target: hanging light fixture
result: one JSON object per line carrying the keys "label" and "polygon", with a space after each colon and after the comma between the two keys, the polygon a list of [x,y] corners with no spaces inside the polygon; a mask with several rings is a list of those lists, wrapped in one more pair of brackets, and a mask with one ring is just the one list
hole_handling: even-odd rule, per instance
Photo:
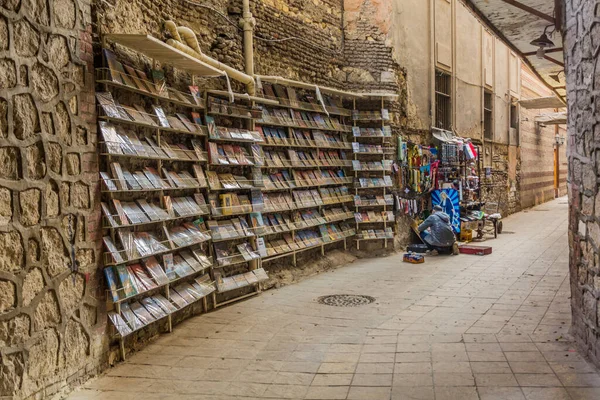
{"label": "hanging light fixture", "polygon": [[545,48],[552,47],[554,47],[554,43],[548,37],[546,33],[547,29],[553,25],[548,25],[550,26],[545,27],[544,31],[540,37],[530,42],[531,45],[538,47],[538,49],[536,53],[537,58],[542,59],[544,58],[545,54]]}

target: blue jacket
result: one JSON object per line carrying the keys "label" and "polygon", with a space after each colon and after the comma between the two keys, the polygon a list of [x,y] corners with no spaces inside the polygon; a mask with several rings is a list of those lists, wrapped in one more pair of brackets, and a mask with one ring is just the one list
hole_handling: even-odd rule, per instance
{"label": "blue jacket", "polygon": [[446,213],[440,212],[436,212],[428,217],[418,228],[418,232],[422,232],[429,228],[431,233],[423,238],[426,242],[433,246],[440,247],[448,247],[452,246],[456,239],[450,223],[450,218]]}

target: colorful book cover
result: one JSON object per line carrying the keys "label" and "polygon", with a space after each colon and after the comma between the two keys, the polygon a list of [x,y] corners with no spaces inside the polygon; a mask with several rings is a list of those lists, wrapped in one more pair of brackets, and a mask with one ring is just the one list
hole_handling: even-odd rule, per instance
{"label": "colorful book cover", "polygon": [[121,284],[125,298],[133,296],[137,294],[137,292],[130,278],[129,273],[125,265],[119,265],[115,267]]}

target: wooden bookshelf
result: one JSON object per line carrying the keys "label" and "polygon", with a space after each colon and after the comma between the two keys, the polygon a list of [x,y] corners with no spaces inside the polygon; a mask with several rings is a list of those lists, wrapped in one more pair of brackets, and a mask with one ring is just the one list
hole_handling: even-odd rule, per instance
{"label": "wooden bookshelf", "polygon": [[[368,102],[361,99],[353,100],[352,120],[353,124],[353,170],[355,178],[355,222],[357,234],[355,239],[358,250],[362,241],[382,241],[383,248],[388,248],[388,241],[393,241],[394,229],[393,201],[385,200],[390,197],[393,184],[391,177],[391,169],[394,152],[391,129],[389,125],[390,117],[385,101],[391,100],[385,96],[366,95]],[[381,107],[377,110],[373,109],[373,96],[377,99],[376,103]],[[367,199],[373,199],[373,201],[367,203]],[[366,205],[361,203],[364,198]]]}

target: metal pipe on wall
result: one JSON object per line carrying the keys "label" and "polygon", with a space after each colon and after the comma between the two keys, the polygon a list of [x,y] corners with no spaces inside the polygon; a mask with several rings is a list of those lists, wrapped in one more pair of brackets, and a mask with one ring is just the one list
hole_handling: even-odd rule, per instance
{"label": "metal pipe on wall", "polygon": [[[253,39],[253,34],[256,21],[253,16],[250,9],[250,0],[243,0],[243,12],[242,17],[239,21],[239,25],[243,30],[243,42],[245,66],[245,73],[253,77],[254,75],[254,62]],[[253,95],[255,93],[251,93],[248,89],[249,94]]]}

